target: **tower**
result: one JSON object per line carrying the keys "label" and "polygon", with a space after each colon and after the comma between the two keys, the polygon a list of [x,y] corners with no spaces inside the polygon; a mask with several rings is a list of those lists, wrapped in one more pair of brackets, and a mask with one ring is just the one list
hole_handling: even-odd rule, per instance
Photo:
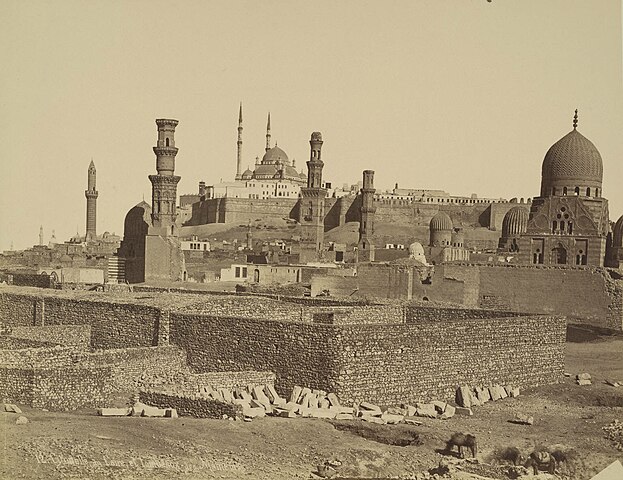
{"label": "tower", "polygon": [[157,119],[158,136],[157,145],[152,149],[156,155],[156,163],[157,175],[148,175],[152,185],[152,211],[151,215],[153,227],[160,229],[160,234],[166,236],[175,234],[175,223],[177,216],[176,210],[177,196],[176,191],[178,182],[182,178],[174,175],[175,165],[175,158],[178,150],[175,146],[174,134],[178,121],[170,119]]}
{"label": "tower", "polygon": [[265,150],[267,153],[269,149],[270,151],[271,130],[270,111],[268,114],[267,124],[266,143]]}
{"label": "tower", "polygon": [[85,196],[87,201],[86,210],[86,241],[93,241],[96,237],[96,203],[98,195],[96,188],[96,168],[92,159],[91,161],[88,170],[87,190],[85,190]]}
{"label": "tower", "polygon": [[242,136],[243,128],[242,121],[243,123],[242,114],[242,102],[240,103],[239,114],[238,130],[237,149],[237,166],[235,180],[240,180],[241,178],[242,151]]}
{"label": "tower", "polygon": [[312,132],[310,142],[310,159],[307,163],[308,168],[307,187],[301,188],[301,197],[299,213],[299,219],[301,226],[301,261],[316,259],[320,258],[324,241],[324,202],[326,195],[326,189],[322,187],[322,171],[324,164],[321,159],[321,150],[323,143],[321,132]]}
{"label": "tower", "polygon": [[374,171],[370,170],[363,170],[363,187],[361,190],[361,196],[360,219],[358,249],[358,261],[374,261],[374,246],[371,241],[370,237],[374,232],[374,223],[376,208],[374,205]]}

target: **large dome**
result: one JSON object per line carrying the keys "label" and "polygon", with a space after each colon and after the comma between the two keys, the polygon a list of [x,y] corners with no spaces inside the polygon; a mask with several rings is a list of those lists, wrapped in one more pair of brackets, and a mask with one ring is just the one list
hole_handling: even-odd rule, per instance
{"label": "large dome", "polygon": [[575,128],[549,148],[545,156],[542,166],[542,173],[541,196],[563,195],[600,196],[603,173],[603,167],[601,155],[593,143],[581,134]]}
{"label": "large dome", "polygon": [[509,210],[503,218],[502,227],[502,237],[505,238],[522,234],[526,232],[529,216],[528,209],[520,206],[515,206]]}
{"label": "large dome", "polygon": [[621,216],[617,221],[614,227],[613,232],[613,243],[614,247],[619,247],[623,246],[623,216]]}
{"label": "large dome", "polygon": [[453,224],[451,219],[447,213],[440,211],[431,219],[429,227],[431,231],[453,231]]}
{"label": "large dome", "polygon": [[262,164],[271,164],[282,163],[285,165],[290,165],[290,163],[287,155],[282,149],[276,146],[266,152],[262,159]]}

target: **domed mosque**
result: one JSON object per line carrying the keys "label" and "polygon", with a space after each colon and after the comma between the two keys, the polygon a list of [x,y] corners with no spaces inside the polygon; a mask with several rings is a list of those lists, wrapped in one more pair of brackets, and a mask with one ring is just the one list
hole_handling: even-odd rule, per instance
{"label": "domed mosque", "polygon": [[542,176],[540,196],[533,199],[524,230],[525,215],[516,208],[510,210],[505,218],[506,229],[502,237],[511,240],[518,262],[523,263],[553,265],[587,265],[604,266],[609,228],[608,201],[602,197],[603,164],[601,156],[595,145],[578,131],[578,117],[576,109],[573,121],[573,130],[552,145],[547,152],[542,163]]}

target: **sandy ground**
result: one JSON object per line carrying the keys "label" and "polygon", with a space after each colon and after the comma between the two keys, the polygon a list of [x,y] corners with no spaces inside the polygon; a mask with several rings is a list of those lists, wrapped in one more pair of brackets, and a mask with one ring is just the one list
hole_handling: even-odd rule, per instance
{"label": "sandy ground", "polygon": [[[601,429],[616,419],[623,421],[623,386],[618,389],[604,384],[604,378],[623,380],[623,338],[616,337],[584,343],[567,343],[567,371],[572,374],[587,372],[593,375],[594,385],[578,387],[570,376],[560,384],[522,392],[522,396],[476,407],[472,417],[455,417],[449,420],[422,419],[423,426],[395,426],[397,432],[407,429],[418,434],[422,444],[399,447],[368,440],[348,431],[337,430],[329,421],[308,419],[262,418],[250,422],[186,418],[166,419],[97,417],[93,411],[54,413],[22,407],[29,424],[15,425],[16,414],[0,413],[0,478],[5,479],[101,479],[151,478],[158,479],[271,479],[312,478],[317,465],[336,459],[343,462],[338,474],[344,478],[403,478],[436,467],[441,459],[448,458],[441,450],[452,432],[471,431],[479,440],[479,465],[465,468],[488,478],[503,478],[498,467],[488,467],[494,450],[513,445],[528,453],[537,445],[558,446],[577,453],[566,472],[568,478],[588,479],[617,458],[623,460],[623,455]],[[532,414],[536,421],[532,426],[509,423],[516,413]],[[457,474],[452,478],[469,478]]]}

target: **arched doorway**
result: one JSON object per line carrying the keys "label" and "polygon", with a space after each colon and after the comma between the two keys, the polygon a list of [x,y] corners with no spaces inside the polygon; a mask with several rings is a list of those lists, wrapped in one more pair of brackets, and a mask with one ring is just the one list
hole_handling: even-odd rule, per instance
{"label": "arched doorway", "polygon": [[566,249],[561,245],[563,244],[559,244],[554,248],[552,249],[551,254],[551,264],[567,264],[567,254]]}
{"label": "arched doorway", "polygon": [[259,283],[260,279],[260,274],[259,269],[255,269],[254,272],[254,281],[255,283]]}

